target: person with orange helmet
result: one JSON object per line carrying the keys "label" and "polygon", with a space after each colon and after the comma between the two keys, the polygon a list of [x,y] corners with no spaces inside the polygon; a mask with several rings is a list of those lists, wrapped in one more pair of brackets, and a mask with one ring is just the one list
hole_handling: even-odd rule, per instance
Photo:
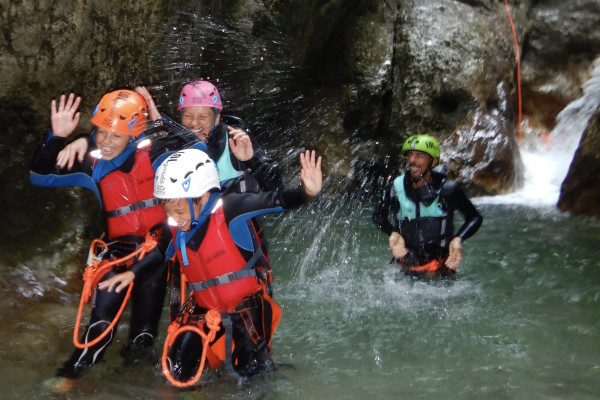
{"label": "person with orange helmet", "polygon": [[146,136],[149,121],[147,103],[141,95],[132,90],[121,89],[103,95],[90,120],[94,127],[90,136],[78,138],[68,143],[80,120],[79,106],[82,99],[71,93],[51,102],[51,128],[35,152],[31,166],[30,179],[33,184],[46,187],[79,186],[92,190],[99,200],[105,232],[100,238],[97,255],[92,258],[100,264],[114,263],[107,273],[93,281],[90,319],[79,345],[75,340],[76,348],[71,357],[56,373],[61,377],[75,377],[99,361],[114,337],[120,308],[130,297],[131,310],[129,340],[122,354],[131,355],[152,345],[156,336],[166,290],[167,272],[165,253],[172,237],[166,223],[166,216],[159,202],[153,195],[154,168],[152,162],[164,150],[153,145]]}

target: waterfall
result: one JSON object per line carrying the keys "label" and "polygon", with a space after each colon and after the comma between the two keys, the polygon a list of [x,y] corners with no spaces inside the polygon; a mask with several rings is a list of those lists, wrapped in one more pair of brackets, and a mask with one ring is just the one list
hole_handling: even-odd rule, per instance
{"label": "waterfall", "polygon": [[583,133],[586,128],[591,117],[600,104],[600,57],[594,61],[595,67],[590,77],[583,85],[583,96],[567,105],[556,117],[556,125],[547,137],[537,140],[536,144],[521,149],[521,156],[525,170],[524,183],[522,188],[510,194],[498,196],[487,196],[476,199],[478,204],[515,204],[535,206],[555,206],[558,201],[561,185],[566,176],[575,152],[579,145]]}

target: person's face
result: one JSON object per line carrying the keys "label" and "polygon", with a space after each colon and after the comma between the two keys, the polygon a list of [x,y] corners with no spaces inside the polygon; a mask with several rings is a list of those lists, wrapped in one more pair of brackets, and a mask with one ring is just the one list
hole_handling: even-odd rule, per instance
{"label": "person's face", "polygon": [[[186,232],[190,230],[192,221],[193,222],[188,199],[182,198],[167,201],[163,204],[163,208],[168,217],[171,219],[170,223],[174,223],[180,231]],[[200,202],[193,202],[194,214],[197,218],[200,213],[202,206],[205,202],[205,195]]]}
{"label": "person's face", "polygon": [[407,158],[411,180],[415,182],[423,179],[427,173],[429,169],[435,167],[436,161],[431,156],[426,153],[420,151],[412,150],[407,152],[406,156]]}
{"label": "person's face", "polygon": [[[205,142],[208,140],[210,132],[214,126],[215,122],[215,116],[213,107],[203,106],[193,106],[191,107],[184,107],[182,110],[182,124],[187,128],[193,131],[196,136],[201,140]],[[217,114],[216,124],[219,123],[220,114]]]}
{"label": "person's face", "polygon": [[96,143],[101,153],[101,158],[105,160],[110,160],[116,157],[123,152],[126,147],[131,140],[131,136],[117,133],[111,130],[107,130],[99,127],[96,133]]}
{"label": "person's face", "polygon": [[192,221],[191,216],[188,199],[176,199],[168,201],[163,204],[163,208],[168,217],[173,221],[169,221],[175,224],[179,230],[186,232],[190,229]]}

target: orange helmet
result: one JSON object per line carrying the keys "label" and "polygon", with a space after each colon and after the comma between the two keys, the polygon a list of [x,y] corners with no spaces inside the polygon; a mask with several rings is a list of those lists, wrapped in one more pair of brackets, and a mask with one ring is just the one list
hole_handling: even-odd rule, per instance
{"label": "orange helmet", "polygon": [[124,89],[111,92],[104,95],[96,107],[91,119],[91,122],[99,128],[111,130],[117,133],[137,137],[145,130],[148,119],[148,109],[147,104],[143,97],[134,91]]}

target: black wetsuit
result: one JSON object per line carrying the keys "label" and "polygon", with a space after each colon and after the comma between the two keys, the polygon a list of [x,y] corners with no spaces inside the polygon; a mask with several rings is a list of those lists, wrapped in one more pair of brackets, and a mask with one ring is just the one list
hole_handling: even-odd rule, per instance
{"label": "black wetsuit", "polygon": [[[130,300],[131,313],[128,345],[124,348],[126,352],[151,345],[156,334],[165,296],[167,272],[165,257],[165,253],[171,238],[171,234],[165,221],[152,229],[157,235],[158,245],[141,260],[136,260],[128,269],[136,275]],[[49,132],[35,152],[31,166],[30,177],[32,183],[42,186],[80,186],[92,190],[98,197],[99,201],[103,203],[99,185],[92,177],[95,167],[93,158],[88,153],[82,162],[76,160],[71,170],[59,169],[56,165],[57,154],[67,145],[67,138],[55,137]],[[89,323],[83,336],[82,342],[89,342],[100,335],[114,318],[125,296],[126,289],[119,293],[95,289]],[[56,373],[61,376],[75,376],[82,370],[88,368],[101,359],[106,348],[114,336],[114,330],[97,344],[85,349],[75,349],[71,357]],[[110,240],[109,249],[104,258],[120,258],[136,250],[136,246],[144,241],[144,237],[129,236]],[[136,161],[136,151],[132,151],[116,169],[126,173],[130,172]],[[149,155],[152,160],[164,149],[151,147]],[[96,147],[87,137],[90,151]],[[102,217],[106,228],[107,215],[103,212]],[[110,272],[104,279],[114,276],[116,272]]]}
{"label": "black wetsuit", "polygon": [[[423,265],[434,259],[443,259],[447,257],[449,243],[455,237],[459,237],[464,241],[475,233],[482,224],[482,217],[460,187],[455,182],[447,181],[445,175],[432,171],[432,178],[425,186],[417,189],[413,188],[408,173],[389,184],[382,199],[377,205],[374,215],[374,220],[378,228],[385,232],[388,236],[393,232],[399,232],[405,240],[405,245],[409,252],[403,261],[404,266]],[[398,194],[394,188],[394,182],[402,185],[408,203],[417,204],[415,218],[404,218],[400,221],[397,214],[406,204],[402,205],[400,199],[405,197]],[[430,206],[435,202],[443,216],[434,217],[418,215],[421,205]],[[454,234],[453,221],[455,211],[461,212],[465,220],[458,231]],[[394,222],[389,221],[388,214],[391,210]]]}

